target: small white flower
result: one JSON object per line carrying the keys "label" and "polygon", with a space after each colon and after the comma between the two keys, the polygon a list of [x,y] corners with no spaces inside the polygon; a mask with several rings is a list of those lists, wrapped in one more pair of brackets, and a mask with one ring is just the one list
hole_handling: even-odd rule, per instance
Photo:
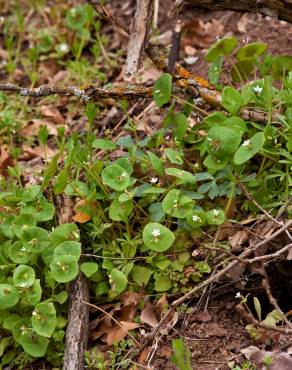
{"label": "small white flower", "polygon": [[263,88],[258,85],[257,85],[253,87],[254,92],[257,94],[261,94],[261,93],[263,89]]}
{"label": "small white flower", "polygon": [[276,139],[278,138],[274,139],[274,144],[277,144],[278,140]]}
{"label": "small white flower", "polygon": [[244,141],[242,145],[243,146],[249,146],[250,144],[250,140],[248,139]]}
{"label": "small white flower", "polygon": [[199,216],[195,215],[193,215],[192,218],[193,221],[195,222],[199,221],[197,222],[201,222],[201,218]]}
{"label": "small white flower", "polygon": [[159,89],[155,90],[154,94],[155,93],[156,94],[160,93],[160,90]]}
{"label": "small white flower", "polygon": [[19,250],[22,252],[26,252],[26,248],[24,247],[23,247]]}
{"label": "small white flower", "polygon": [[37,316],[38,315],[37,311],[34,310],[32,313],[32,316]]}
{"label": "small white flower", "polygon": [[213,215],[216,216],[218,216],[220,213],[220,211],[215,209],[213,211]]}
{"label": "small white flower", "polygon": [[69,45],[66,43],[61,43],[60,45],[59,43],[58,50],[59,52],[66,53],[69,51]]}
{"label": "small white flower", "polygon": [[22,282],[24,283],[19,284],[20,287],[25,287],[26,285],[26,283]]}
{"label": "small white flower", "polygon": [[157,177],[153,177],[150,179],[150,183],[152,184],[156,184],[158,182],[158,178]]}
{"label": "small white flower", "polygon": [[157,237],[161,235],[160,232],[160,230],[158,229],[153,229],[153,230],[151,234],[155,237]]}
{"label": "small white flower", "polygon": [[242,293],[238,292],[235,294],[235,298],[241,298],[241,294]]}
{"label": "small white flower", "polygon": [[121,177],[127,178],[125,177],[127,177],[127,173],[125,172],[124,171],[121,175]]}

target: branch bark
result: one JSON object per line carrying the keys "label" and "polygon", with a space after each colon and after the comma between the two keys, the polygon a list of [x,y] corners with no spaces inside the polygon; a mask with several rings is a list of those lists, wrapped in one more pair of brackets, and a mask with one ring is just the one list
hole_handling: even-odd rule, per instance
{"label": "branch bark", "polygon": [[125,68],[125,76],[129,77],[133,75],[137,72],[141,65],[143,57],[145,46],[148,41],[153,13],[153,0],[137,0],[137,2],[135,14],[131,24],[126,63]]}
{"label": "branch bark", "polygon": [[292,23],[292,1],[290,0],[227,0],[194,0],[182,1],[180,0],[175,2],[173,9],[183,4],[193,5],[197,7],[201,7],[214,10],[230,10],[240,12],[247,12],[258,13]]}
{"label": "branch bark", "polygon": [[[89,301],[89,288],[88,283],[84,275],[80,272],[75,280],[70,283],[69,292],[69,303],[68,322],[66,332],[66,336],[65,351],[63,365],[63,370],[84,370],[84,353],[87,347],[89,326],[89,307],[83,301]],[[68,223],[72,222],[73,206],[71,198],[62,196],[58,196],[56,200],[57,206],[57,215],[59,224]]]}

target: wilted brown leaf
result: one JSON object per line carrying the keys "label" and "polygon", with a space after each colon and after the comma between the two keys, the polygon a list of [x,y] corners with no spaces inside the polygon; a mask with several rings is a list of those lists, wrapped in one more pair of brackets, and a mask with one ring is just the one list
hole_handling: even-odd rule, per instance
{"label": "wilted brown leaf", "polygon": [[42,106],[41,109],[42,114],[46,117],[48,117],[52,119],[55,124],[61,124],[61,125],[65,123],[65,119],[57,108],[45,106]]}

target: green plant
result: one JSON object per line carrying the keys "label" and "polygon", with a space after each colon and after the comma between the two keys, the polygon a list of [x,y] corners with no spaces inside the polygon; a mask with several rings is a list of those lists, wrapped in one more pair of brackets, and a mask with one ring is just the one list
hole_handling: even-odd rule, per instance
{"label": "green plant", "polygon": [[171,357],[172,362],[176,365],[178,369],[183,370],[190,370],[192,369],[191,364],[191,353],[189,349],[187,349],[182,338],[177,338],[179,339],[173,339],[172,342],[173,354]]}

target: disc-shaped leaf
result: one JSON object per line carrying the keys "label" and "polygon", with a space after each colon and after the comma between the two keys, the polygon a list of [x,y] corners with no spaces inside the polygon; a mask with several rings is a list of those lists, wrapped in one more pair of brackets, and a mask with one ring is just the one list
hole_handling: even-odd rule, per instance
{"label": "disc-shaped leaf", "polygon": [[42,295],[42,291],[39,279],[36,279],[33,285],[26,289],[22,290],[21,295],[21,304],[30,306],[34,306],[38,303],[40,302]]}
{"label": "disc-shaped leaf", "polygon": [[185,196],[178,190],[172,189],[174,190],[170,190],[163,200],[162,203],[162,208],[165,213],[177,218],[185,218],[190,211],[192,210],[194,203],[192,199],[187,196]]}
{"label": "disc-shaped leaf", "polygon": [[128,218],[132,211],[133,206],[133,202],[132,199],[129,200],[125,202],[120,202],[116,197],[111,204],[109,208],[109,216],[112,220],[116,221],[120,221],[127,222]]}
{"label": "disc-shaped leaf", "polygon": [[134,282],[140,286],[144,286],[145,287],[147,285],[150,278],[153,272],[153,271],[149,269],[150,268],[144,266],[134,265],[134,266],[131,273],[133,278]]}
{"label": "disc-shaped leaf", "polygon": [[161,274],[156,274],[155,281],[155,285],[154,289],[158,292],[162,292],[167,291],[172,288],[172,282],[169,277],[168,275],[160,273]]}
{"label": "disc-shaped leaf", "polygon": [[205,159],[203,163],[206,168],[207,166],[208,171],[212,173],[217,171],[220,169],[225,167],[229,160],[229,158],[225,158],[224,160],[219,160],[218,158],[211,156],[213,155],[208,155]]}
{"label": "disc-shaped leaf", "polygon": [[80,257],[81,253],[81,245],[79,242],[73,241],[66,241],[56,247],[54,251],[54,258],[61,256],[67,256],[74,257],[76,261],[78,261]]}
{"label": "disc-shaped leaf", "polygon": [[196,177],[191,173],[190,172],[179,169],[178,168],[170,167],[165,170],[166,174],[175,177],[181,181],[181,183],[188,183],[195,184],[196,182]]}
{"label": "disc-shaped leaf", "polygon": [[264,144],[265,140],[264,134],[260,132],[254,135],[250,140],[246,140],[237,150],[234,156],[234,162],[236,165],[240,165],[244,163],[254,156],[257,152],[258,153]]}
{"label": "disc-shaped leaf", "polygon": [[20,297],[18,292],[15,287],[9,284],[0,284],[0,309],[3,310],[15,306],[18,302]]}
{"label": "disc-shaped leaf", "polygon": [[50,341],[46,338],[35,333],[33,329],[27,329],[21,336],[21,343],[20,343],[26,353],[34,357],[42,357],[46,353],[49,342]]}
{"label": "disc-shaped leaf", "polygon": [[254,42],[256,43],[251,43],[242,47],[237,51],[236,58],[240,61],[244,61],[252,59],[261,55],[265,52],[267,48],[267,44]]}
{"label": "disc-shaped leaf", "polygon": [[240,134],[241,137],[247,130],[246,124],[242,118],[235,116],[232,117],[228,118],[223,124],[224,127],[227,127],[232,129]]}
{"label": "disc-shaped leaf", "polygon": [[153,90],[153,98],[158,107],[162,107],[162,106],[170,101],[171,94],[172,88],[172,77],[169,73],[165,73],[157,79],[154,85]]}
{"label": "disc-shaped leaf", "polygon": [[79,241],[80,237],[80,235],[78,227],[74,224],[62,224],[58,226],[50,233],[50,238],[54,246],[56,246],[66,241]]}
{"label": "disc-shaped leaf", "polygon": [[244,82],[242,81],[247,81],[254,69],[254,62],[250,60],[244,60],[246,61],[241,61],[234,64],[231,70],[231,76],[233,81],[237,83]]}
{"label": "disc-shaped leaf", "polygon": [[41,190],[41,186],[39,185],[28,185],[30,186],[26,187],[22,194],[21,199],[24,203],[27,203],[33,201],[37,196],[40,192]]}
{"label": "disc-shaped leaf", "polygon": [[31,253],[22,241],[16,241],[10,246],[9,255],[10,259],[15,263],[20,264],[24,264],[30,261],[31,257]]}
{"label": "disc-shaped leaf", "polygon": [[36,332],[38,334],[45,337],[51,337],[55,329],[56,325],[56,311],[54,306],[53,303],[48,302],[45,302],[37,304],[32,313],[32,317],[31,320],[33,328]]}
{"label": "disc-shaped leaf", "polygon": [[193,211],[189,213],[187,217],[187,221],[189,224],[191,226],[195,228],[198,227],[200,227],[205,224],[206,218],[205,212],[201,210],[193,210]]}
{"label": "disc-shaped leaf", "polygon": [[206,220],[208,224],[213,225],[220,225],[224,223],[225,219],[225,215],[222,209],[214,209],[207,212],[206,213]]}
{"label": "disc-shaped leaf", "polygon": [[235,89],[229,86],[227,86],[223,89],[222,98],[222,106],[229,112],[233,115],[236,115],[242,105],[242,101],[241,94]]}
{"label": "disc-shaped leaf", "polygon": [[27,288],[33,285],[35,281],[35,272],[33,268],[29,266],[25,265],[19,265],[15,270],[13,276],[13,282],[15,287],[23,288]]}
{"label": "disc-shaped leaf", "polygon": [[32,226],[36,226],[37,222],[37,221],[36,217],[32,214],[30,214],[22,213],[21,215],[17,216],[14,220],[11,225],[13,230],[17,237],[21,237],[23,231]]}
{"label": "disc-shaped leaf", "polygon": [[122,167],[116,164],[112,164],[104,169],[102,172],[102,179],[105,185],[106,185],[117,191],[122,191],[126,189],[129,186],[130,182],[130,177],[127,171]]}
{"label": "disc-shaped leaf", "polygon": [[275,58],[274,56],[272,67],[273,76],[278,79],[282,79],[284,74],[286,74],[290,71],[292,71],[292,56],[276,56]]}
{"label": "disc-shaped leaf", "polygon": [[51,203],[43,200],[39,202],[36,206],[36,207],[31,206],[27,206],[23,208],[23,212],[33,214],[36,216],[38,222],[43,222],[48,221],[52,219],[54,215],[55,209],[54,205]]}
{"label": "disc-shaped leaf", "polygon": [[21,239],[25,244],[25,246],[30,252],[35,253],[40,253],[46,249],[51,243],[49,236],[49,234],[45,229],[38,227],[30,227],[26,229],[22,232]]}
{"label": "disc-shaped leaf", "polygon": [[175,239],[174,234],[166,227],[158,223],[150,223],[145,226],[145,227],[143,231],[143,241],[144,243],[148,248],[158,252],[162,252],[168,250],[171,246],[173,243]]}
{"label": "disc-shaped leaf", "polygon": [[231,154],[235,152],[239,145],[241,140],[241,134],[230,128],[224,127],[213,127],[209,132],[206,140],[208,152],[217,158],[223,160]]}
{"label": "disc-shaped leaf", "polygon": [[98,271],[98,264],[94,262],[85,262],[81,264],[80,269],[86,277],[90,278],[90,276],[91,276]]}
{"label": "disc-shaped leaf", "polygon": [[115,268],[114,267],[111,271],[110,276],[110,281],[113,291],[118,294],[122,293],[126,288],[128,283],[128,281],[126,275],[121,271]]}
{"label": "disc-shaped leaf", "polygon": [[228,55],[233,51],[237,44],[237,39],[234,37],[229,37],[231,38],[226,38],[219,40],[210,48],[205,57],[205,59],[209,62],[214,62],[219,56]]}
{"label": "disc-shaped leaf", "polygon": [[65,283],[71,281],[75,279],[78,273],[78,264],[75,257],[62,255],[63,256],[57,256],[53,258],[55,259],[51,262],[50,266],[53,278],[58,282],[61,283]]}

